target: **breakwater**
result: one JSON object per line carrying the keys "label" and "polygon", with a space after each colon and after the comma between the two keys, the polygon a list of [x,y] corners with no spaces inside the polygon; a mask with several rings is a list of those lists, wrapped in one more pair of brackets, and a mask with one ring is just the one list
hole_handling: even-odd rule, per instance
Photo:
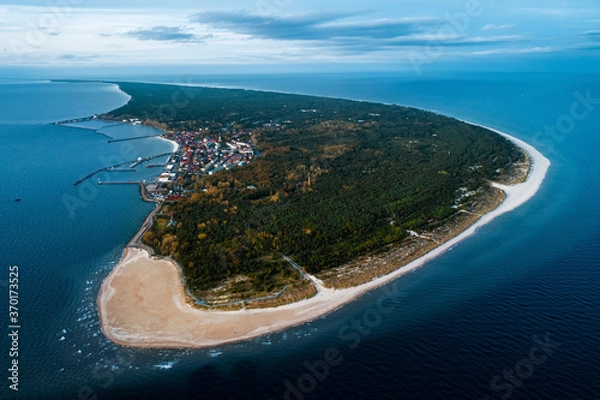
{"label": "breakwater", "polygon": [[118,170],[118,168],[128,165],[130,170],[136,167],[142,163],[148,161],[165,156],[173,155],[172,151],[168,153],[163,153],[158,155],[141,158],[134,160],[128,161],[112,166],[101,168],[85,176],[74,182],[74,186],[78,186],[83,182],[99,173],[107,171],[108,172],[114,171],[115,172],[123,172],[123,170]]}

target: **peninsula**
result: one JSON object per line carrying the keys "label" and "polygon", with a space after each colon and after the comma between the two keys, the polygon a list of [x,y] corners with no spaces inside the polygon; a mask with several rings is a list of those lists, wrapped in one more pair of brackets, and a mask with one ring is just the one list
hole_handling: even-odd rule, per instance
{"label": "peninsula", "polygon": [[159,178],[143,187],[146,196],[159,204],[125,251],[123,258],[103,284],[98,299],[103,332],[112,340],[123,345],[141,347],[203,347],[247,339],[313,320],[427,262],[468,236],[480,226],[530,199],[541,185],[550,162],[529,145],[507,135],[430,112],[391,105],[257,91],[120,83],[120,88],[133,97],[128,104],[102,117],[106,119],[139,121],[165,130],[165,137],[178,143]]}

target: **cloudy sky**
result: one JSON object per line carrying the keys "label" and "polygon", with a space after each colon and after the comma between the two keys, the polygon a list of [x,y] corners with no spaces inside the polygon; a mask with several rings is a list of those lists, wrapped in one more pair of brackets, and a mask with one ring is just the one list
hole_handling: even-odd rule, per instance
{"label": "cloudy sky", "polygon": [[0,66],[164,66],[187,65],[209,66],[282,65],[390,65],[409,68],[448,63],[509,62],[543,57],[594,60],[600,58],[600,3],[596,0],[360,0],[180,0],[123,0],[0,0]]}

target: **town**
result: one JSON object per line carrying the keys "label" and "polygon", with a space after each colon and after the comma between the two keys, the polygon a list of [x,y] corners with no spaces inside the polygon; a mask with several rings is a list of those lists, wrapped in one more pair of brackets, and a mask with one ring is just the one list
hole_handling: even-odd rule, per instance
{"label": "town", "polygon": [[155,181],[145,182],[145,188],[150,199],[170,202],[180,200],[189,193],[181,184],[185,177],[212,175],[223,170],[230,170],[236,167],[242,167],[249,163],[260,154],[251,142],[252,133],[250,130],[224,129],[219,135],[210,135],[210,128],[203,128],[197,131],[167,131],[164,137],[177,143],[179,147],[177,151],[171,155],[165,164],[148,164],[146,168],[163,167],[163,171]]}

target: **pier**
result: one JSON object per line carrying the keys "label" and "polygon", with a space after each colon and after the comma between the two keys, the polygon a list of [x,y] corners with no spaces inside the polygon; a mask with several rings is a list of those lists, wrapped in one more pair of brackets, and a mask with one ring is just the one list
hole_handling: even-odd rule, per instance
{"label": "pier", "polygon": [[[110,139],[108,140],[112,140],[113,138],[113,137],[105,133],[104,133],[97,129],[93,129],[95,132],[96,133],[98,134],[106,137]],[[84,129],[86,128],[82,128],[80,129]],[[91,128],[90,130],[92,130]]]}
{"label": "pier", "polygon": [[[112,166],[101,168],[93,172],[74,182],[74,186],[78,186],[83,182],[101,172],[107,171],[108,172],[135,172],[134,168],[138,166],[144,162],[148,161],[165,156],[169,156],[175,153],[171,152],[142,158],[136,160],[128,161]],[[122,168],[127,165],[130,167]]]}
{"label": "pier", "polygon": [[148,161],[165,156],[169,156],[173,154],[175,154],[171,152],[167,153],[164,153],[159,155],[147,157],[145,158],[139,159],[135,161],[131,162],[129,168],[134,168],[138,166],[144,162]]}
{"label": "pier", "polygon": [[74,186],[77,186],[86,180],[103,171],[107,170],[107,168],[103,168],[98,170],[97,170],[89,174],[75,182],[74,181]]}
{"label": "pier", "polygon": [[116,166],[107,167],[99,169],[89,174],[75,182],[74,181],[74,186],[77,186],[86,180],[101,172],[135,172],[135,169],[128,168],[127,170],[123,169],[118,169],[118,168],[127,163],[123,163]]}
{"label": "pier", "polygon": [[[56,123],[55,121],[54,125],[66,126],[67,127],[75,129],[80,129],[90,131],[106,137],[110,140],[113,140],[113,137],[107,134],[102,132],[98,129],[96,128],[87,127],[81,126],[75,126],[70,124],[78,122],[82,122],[84,121],[80,121],[72,122],[68,121],[64,123]],[[102,129],[105,127],[103,127],[99,129]]]}
{"label": "pier", "polygon": [[139,181],[112,181],[106,182],[98,180],[98,184],[101,185],[138,185],[143,183]]}
{"label": "pier", "polygon": [[136,172],[136,169],[128,168],[114,168],[112,167],[107,169],[108,172],[112,172],[129,173]]}
{"label": "pier", "polygon": [[90,120],[94,120],[98,119],[98,115],[93,115],[95,116],[91,116],[74,119],[59,121],[54,122],[53,124],[56,125],[62,125],[74,123],[90,121]]}
{"label": "pier", "polygon": [[149,138],[158,137],[162,137],[162,135],[145,135],[147,136],[132,137],[128,138],[116,139],[112,139],[107,142],[109,143],[113,143],[129,141],[144,139]]}

